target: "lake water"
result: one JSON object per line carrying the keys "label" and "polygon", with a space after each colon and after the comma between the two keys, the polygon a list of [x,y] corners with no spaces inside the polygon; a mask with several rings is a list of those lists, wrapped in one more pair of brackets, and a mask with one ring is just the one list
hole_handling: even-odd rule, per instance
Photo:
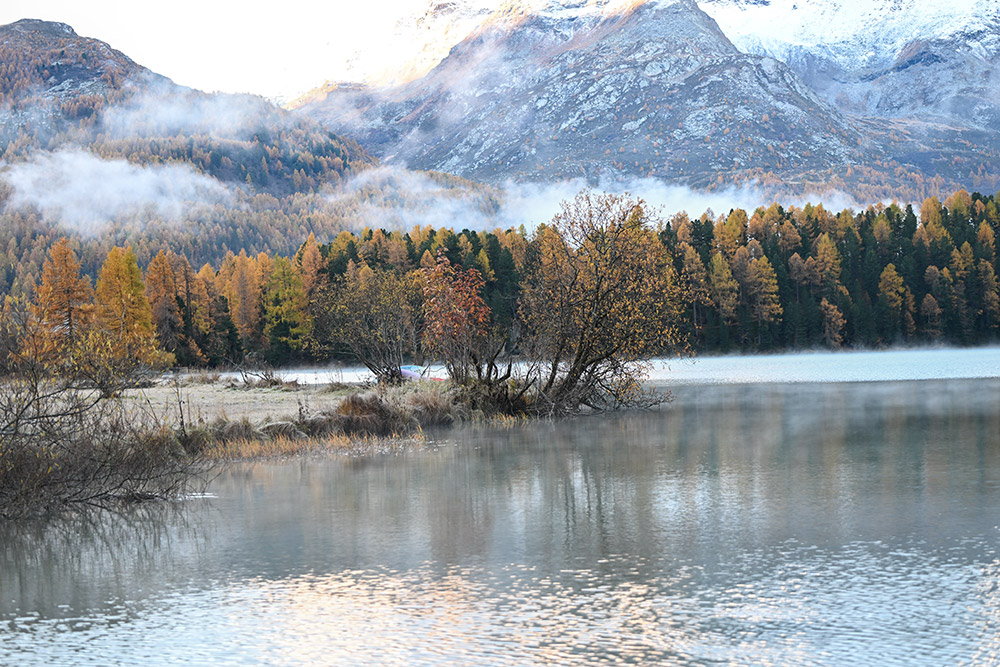
{"label": "lake water", "polygon": [[[106,664],[568,664],[997,664],[1000,660],[1000,379],[868,382],[679,385],[668,409],[503,429],[465,428],[430,435],[427,447],[374,458],[301,460],[237,466],[212,482],[208,498],[0,527],[0,665]],[[934,352],[922,357],[928,369],[946,365]]]}
{"label": "lake water", "polygon": [[[946,379],[1000,378],[1000,347],[924,350],[816,352],[779,355],[725,356],[659,360],[652,364],[648,380],[657,385],[778,383],[803,382],[847,382]],[[288,369],[279,373],[283,379],[304,384],[323,384],[331,382],[361,382],[375,379],[367,369],[354,367]],[[445,369],[435,367],[430,370],[431,375],[445,377]],[[222,373],[227,379],[240,380],[239,373]]]}

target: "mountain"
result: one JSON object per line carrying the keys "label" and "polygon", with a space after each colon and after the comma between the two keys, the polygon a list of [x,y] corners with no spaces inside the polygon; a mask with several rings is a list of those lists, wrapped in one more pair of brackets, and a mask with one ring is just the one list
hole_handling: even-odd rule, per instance
{"label": "mountain", "polygon": [[[535,0],[504,3],[450,49],[448,55],[423,77],[399,83],[330,83],[299,101],[297,111],[354,137],[384,161],[499,183],[508,179],[546,181],[582,176],[592,181],[649,177],[696,186],[757,184],[774,194],[843,191],[860,200],[891,198],[916,199],[959,187],[994,189],[1000,184],[1000,136],[993,121],[998,110],[993,73],[994,0],[978,0],[971,10],[955,2],[918,4],[913,0],[780,0]],[[445,24],[450,15],[475,16],[493,3],[489,0],[455,0],[435,20]]]}
{"label": "mountain", "polygon": [[956,120],[983,128],[995,127],[998,119],[1000,73],[995,66],[1000,56],[1000,0],[877,0],[700,0],[703,8],[742,51],[781,59],[828,101],[856,113],[890,118],[917,117]]}
{"label": "mountain", "polygon": [[304,117],[295,116],[260,97],[202,93],[179,85],[142,67],[104,42],[80,36],[67,24],[26,19],[0,27],[0,153],[6,162],[20,162],[43,151],[83,148],[104,160],[121,159],[140,165],[180,162],[220,181],[249,187],[256,191],[277,194],[311,190],[326,183],[337,182],[356,169],[374,165],[374,161],[360,146]]}
{"label": "mountain", "polygon": [[380,157],[421,169],[436,169],[494,182],[513,177],[536,181],[581,176],[589,179],[641,175],[701,185],[776,171],[807,171],[858,160],[866,140],[855,124],[813,93],[781,61],[740,52],[693,0],[669,2],[592,2],[505,3],[423,78],[388,89],[360,86],[330,86],[298,110],[352,135]]}

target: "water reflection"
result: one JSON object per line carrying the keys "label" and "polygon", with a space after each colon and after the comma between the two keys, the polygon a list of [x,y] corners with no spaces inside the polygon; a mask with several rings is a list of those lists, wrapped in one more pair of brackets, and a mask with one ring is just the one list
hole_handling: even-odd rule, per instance
{"label": "water reflection", "polygon": [[0,663],[161,663],[172,659],[235,664],[595,663],[607,661],[689,663],[994,663],[1000,659],[999,633],[1000,381],[685,388],[667,411],[501,429],[472,428],[433,435],[427,449],[383,458],[246,465],[216,480],[214,498],[120,514],[74,516],[55,523],[0,528]]}

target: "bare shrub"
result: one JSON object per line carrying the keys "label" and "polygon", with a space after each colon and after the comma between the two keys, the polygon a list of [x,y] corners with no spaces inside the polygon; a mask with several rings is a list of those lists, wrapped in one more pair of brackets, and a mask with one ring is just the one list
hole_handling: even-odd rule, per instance
{"label": "bare shrub", "polygon": [[[34,322],[24,309],[11,308],[9,303],[2,322],[0,339],[8,346],[0,354],[7,362],[7,372],[0,380],[0,516],[10,518],[46,513],[75,506],[95,506],[173,496],[183,493],[201,481],[200,473],[206,470],[197,456],[186,450],[180,438],[148,409],[109,396],[105,389],[81,389],[74,385],[76,378],[59,375],[33,357],[21,353],[21,342],[35,337]],[[110,381],[116,388],[132,381],[125,378]]]}

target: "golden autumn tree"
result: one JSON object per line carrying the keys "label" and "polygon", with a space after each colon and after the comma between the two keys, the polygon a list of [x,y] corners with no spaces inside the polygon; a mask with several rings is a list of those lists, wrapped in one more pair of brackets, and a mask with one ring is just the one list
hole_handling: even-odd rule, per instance
{"label": "golden autumn tree", "polygon": [[[187,364],[204,364],[208,359],[201,347],[206,342],[212,327],[211,308],[211,298],[209,294],[209,285],[199,277],[185,256],[169,251],[167,257],[172,269],[176,289],[175,297],[178,307],[181,325],[181,346],[175,353],[178,357],[178,361]],[[156,309],[154,305],[154,325]]]}
{"label": "golden autumn tree", "polygon": [[147,340],[153,336],[152,312],[136,257],[131,248],[113,247],[109,253],[100,271],[95,291],[96,316],[100,325],[124,343],[131,340]]}
{"label": "golden autumn tree", "polygon": [[820,309],[823,319],[823,340],[830,348],[839,348],[843,341],[842,331],[846,322],[839,308],[824,298],[820,304]]}
{"label": "golden autumn tree", "polygon": [[709,270],[709,281],[712,299],[716,306],[724,323],[731,323],[735,321],[739,302],[739,286],[728,263],[721,253],[712,254]]}
{"label": "golden autumn tree", "polygon": [[84,340],[74,348],[73,358],[75,374],[107,395],[113,394],[140,381],[149,370],[172,364],[174,358],[157,350],[152,321],[152,313],[135,255],[131,248],[113,247],[100,270],[95,290],[95,323]]}
{"label": "golden autumn tree", "polygon": [[699,310],[713,305],[708,274],[696,250],[689,244],[681,242],[677,248],[682,258],[682,269],[688,291],[688,300],[691,304],[692,314],[692,322],[696,330],[700,330],[703,325],[704,315]]}
{"label": "golden autumn tree", "polygon": [[905,303],[906,287],[904,280],[898,273],[894,264],[890,263],[884,269],[880,276],[879,283],[879,292],[880,324],[884,335],[888,340],[897,337],[901,331]]}
{"label": "golden autumn tree", "polygon": [[268,346],[267,354],[270,361],[278,364],[290,361],[301,352],[312,329],[312,320],[308,313],[308,301],[301,274],[293,262],[285,257],[277,257],[273,260],[271,271],[264,285],[263,295],[264,313],[264,336]]}
{"label": "golden autumn tree", "polygon": [[240,256],[229,255],[224,261],[219,277],[222,286],[220,290],[227,300],[230,315],[244,347],[248,349],[254,347],[260,339],[261,331],[262,299],[262,278],[258,262],[241,251]]}
{"label": "golden autumn tree", "polygon": [[41,361],[54,361],[79,342],[93,320],[93,293],[89,281],[79,273],[81,266],[66,237],[62,237],[52,247],[43,267],[41,281],[36,291],[33,312],[39,323],[39,340],[26,342],[34,348],[28,354]]}
{"label": "golden autumn tree", "polygon": [[146,295],[150,306],[154,331],[162,349],[175,353],[182,346],[183,324],[177,298],[177,287],[174,271],[166,252],[162,250],[151,260],[146,272]]}
{"label": "golden autumn tree", "polygon": [[748,289],[748,296],[751,308],[758,325],[758,343],[761,342],[763,325],[779,322],[783,312],[778,293],[778,284],[776,274],[767,257],[761,257],[751,260],[749,268]]}
{"label": "golden autumn tree", "polygon": [[825,293],[828,297],[836,292],[841,272],[841,258],[835,244],[828,234],[823,234],[817,239],[815,257],[815,268],[820,283],[823,287]]}
{"label": "golden autumn tree", "polygon": [[307,297],[312,298],[318,286],[319,274],[323,264],[323,260],[314,234],[310,233],[307,239],[296,253],[295,262],[300,272]]}
{"label": "golden autumn tree", "polygon": [[653,231],[654,221],[644,201],[632,197],[584,192],[564,205],[549,225],[540,227],[534,238],[534,259],[527,269],[521,311],[535,370],[527,381],[536,383],[536,408],[542,412],[560,413],[576,411],[582,406],[598,409],[619,407],[649,398],[641,393],[641,382],[651,355],[675,353],[683,347],[678,325],[684,309],[677,278],[662,243]]}

